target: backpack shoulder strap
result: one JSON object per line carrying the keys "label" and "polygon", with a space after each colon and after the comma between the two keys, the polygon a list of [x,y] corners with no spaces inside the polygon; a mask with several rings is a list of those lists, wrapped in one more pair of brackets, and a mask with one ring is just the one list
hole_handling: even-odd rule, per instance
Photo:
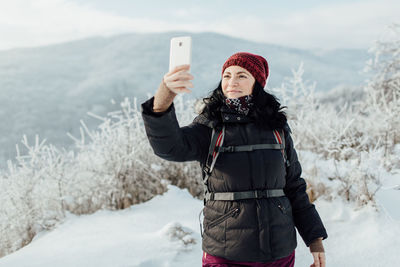
{"label": "backpack shoulder strap", "polygon": [[212,173],[210,172],[212,171],[213,159],[217,156],[218,152],[218,147],[222,145],[223,138],[224,132],[224,127],[222,127],[222,130],[214,128],[212,129],[212,133],[209,148],[207,157],[203,169],[206,174]]}
{"label": "backpack shoulder strap", "polygon": [[213,127],[212,132],[211,139],[208,154],[204,165],[203,167],[203,171],[205,175],[204,183],[207,184],[208,177],[211,173],[214,167],[217,158],[219,154],[219,152],[218,148],[222,145],[225,133],[225,126],[224,124],[221,130],[214,128]]}
{"label": "backpack shoulder strap", "polygon": [[289,167],[290,165],[290,163],[287,158],[286,151],[285,142],[285,138],[284,129],[279,130],[281,131],[273,130],[273,131],[276,141],[280,144],[282,144],[282,148],[283,147],[281,151],[286,167]]}
{"label": "backpack shoulder strap", "polygon": [[[217,129],[213,128],[211,138],[208,154],[206,160],[206,161],[203,167],[204,177],[203,183],[204,185],[204,192],[205,196],[207,195],[209,191],[208,186],[208,179],[214,167],[217,158],[219,154],[218,148],[222,145],[225,133],[225,125],[223,125],[222,130]],[[206,198],[204,198],[204,206],[206,203]]]}

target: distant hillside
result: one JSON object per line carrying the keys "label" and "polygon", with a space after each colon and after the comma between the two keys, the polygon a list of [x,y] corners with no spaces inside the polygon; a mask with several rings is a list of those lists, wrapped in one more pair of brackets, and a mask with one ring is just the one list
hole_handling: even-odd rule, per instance
{"label": "distant hillside", "polygon": [[[78,137],[80,119],[86,121],[90,127],[96,126],[99,122],[86,115],[87,110],[102,115],[119,107],[110,103],[110,99],[114,98],[117,104],[126,96],[130,97],[137,96],[139,101],[143,101],[147,94],[154,94],[163,74],[168,70],[169,39],[174,36],[189,34],[172,32],[156,34],[128,34],[105,38],[92,38],[50,46],[0,51],[0,118],[2,122],[0,126],[0,167],[5,167],[5,160],[15,156],[15,144],[20,142],[23,134],[27,134],[28,140],[32,140],[37,132],[42,139],[46,138],[50,143],[68,146],[72,142],[66,135],[67,130]],[[221,66],[228,56],[239,51],[247,51],[263,55],[269,61],[271,74],[268,87],[279,86],[284,77],[291,75],[291,68],[296,68],[303,60],[305,71],[304,79],[317,81],[317,90],[324,91],[341,85],[358,86],[366,78],[359,73],[368,57],[367,52],[359,50],[338,50],[326,52],[310,51],[248,41],[213,33],[203,33],[195,34],[189,33],[193,37],[192,73],[195,77],[192,97],[201,97],[214,89],[220,78]]]}

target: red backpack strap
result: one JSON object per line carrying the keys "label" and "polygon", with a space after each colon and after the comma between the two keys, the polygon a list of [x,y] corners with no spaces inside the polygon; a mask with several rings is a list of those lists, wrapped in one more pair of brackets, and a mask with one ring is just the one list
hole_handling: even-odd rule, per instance
{"label": "red backpack strap", "polygon": [[274,135],[277,142],[277,143],[282,144],[283,144],[283,149],[281,151],[284,161],[286,166],[289,167],[290,164],[288,160],[287,159],[286,153],[285,140],[284,130],[282,129],[280,133],[276,130],[273,130]]}

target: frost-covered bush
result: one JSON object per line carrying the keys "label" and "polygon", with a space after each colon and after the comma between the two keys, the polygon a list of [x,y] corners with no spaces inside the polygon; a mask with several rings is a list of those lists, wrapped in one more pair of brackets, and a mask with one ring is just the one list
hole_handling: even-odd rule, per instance
{"label": "frost-covered bush", "polygon": [[160,231],[164,237],[165,235],[169,240],[169,241],[174,243],[174,245],[183,251],[190,251],[194,246],[197,242],[196,239],[193,234],[193,231],[189,228],[183,226],[179,223],[177,222],[174,222],[167,224],[164,228],[160,230]]}
{"label": "frost-covered bush", "polygon": [[[102,117],[89,113],[103,122],[95,129],[88,129],[82,120],[81,135],[79,139],[69,134],[75,141],[75,151],[60,150],[53,146],[45,144],[46,139],[39,143],[39,137],[36,136],[35,144],[29,144],[25,135],[22,142],[27,151],[25,155],[21,155],[18,144],[16,162],[8,161],[8,170],[0,173],[0,188],[5,189],[0,192],[0,256],[8,254],[28,244],[37,233],[43,230],[52,228],[65,218],[66,211],[76,214],[92,213],[100,209],[120,209],[149,200],[154,196],[165,192],[168,181],[182,188],[187,188],[196,197],[202,198],[201,171],[197,162],[178,163],[165,161],[154,155],[149,143],[144,129],[140,111],[137,107],[136,98],[132,103],[126,98],[119,110],[109,113],[107,117]],[[193,118],[187,107],[192,106],[193,100],[185,103],[180,95],[175,102],[178,117],[182,123],[189,124]]]}
{"label": "frost-covered bush", "polygon": [[[99,130],[89,130],[84,123],[80,140],[75,138],[75,143],[78,150],[73,162],[70,162],[67,184],[67,189],[79,184],[79,189],[69,191],[66,195],[68,209],[76,213],[89,213],[101,208],[112,208],[119,209],[128,207],[133,204],[141,203],[150,199],[155,195],[165,192],[166,188],[158,172],[153,169],[158,159],[148,151],[151,149],[146,139],[140,112],[137,108],[136,102],[132,105],[127,98],[121,104],[121,110],[110,112],[105,119],[93,114],[89,114],[104,121],[98,126]],[[86,134],[89,138],[89,142],[85,143]]]}
{"label": "frost-covered bush", "polygon": [[[384,136],[380,135],[381,131],[374,129],[375,122],[373,116],[367,118],[364,114],[359,101],[351,102],[344,102],[342,107],[338,109],[337,102],[331,103],[326,102],[322,104],[314,91],[316,85],[302,80],[303,67],[301,63],[299,68],[293,71],[293,76],[285,80],[281,87],[270,90],[279,97],[283,105],[288,106],[287,113],[296,149],[302,151],[309,151],[318,155],[323,159],[332,161],[330,166],[317,166],[321,159],[317,159],[313,162],[307,162],[305,177],[308,183],[308,193],[312,200],[322,196],[330,198],[340,195],[349,201],[353,201],[361,205],[374,201],[374,196],[381,183],[379,175],[368,168],[362,167],[364,162],[374,162],[375,167],[383,166],[386,158],[395,158],[394,154],[385,155]],[[320,168],[333,168],[333,166],[339,166],[341,162],[349,162],[344,169],[339,168],[332,174],[325,178],[338,181],[339,186],[335,186],[320,179],[321,172]],[[300,162],[304,162],[303,153],[299,153]]]}
{"label": "frost-covered bush", "polygon": [[[353,94],[354,90],[348,89],[348,95],[358,96],[354,101],[343,101],[341,108],[336,101],[334,106],[316,96],[315,91],[316,84],[307,81],[303,81],[302,76],[304,72],[303,64],[296,70],[292,70],[293,76],[285,79],[280,87],[271,89],[272,93],[276,94],[284,105],[290,107],[287,111],[290,121],[290,126],[295,129],[296,145],[299,149],[314,151],[327,157],[333,157],[338,160],[346,160],[358,157],[359,152],[384,148],[385,150],[382,160],[388,162],[386,168],[399,167],[392,157],[394,145],[400,143],[400,136],[397,131],[400,127],[400,79],[400,25],[392,25],[385,39],[378,41],[370,50],[374,58],[368,61],[366,69],[375,73],[372,77],[364,86],[364,94],[360,97],[358,90]],[[329,92],[331,99],[335,92]]]}
{"label": "frost-covered bush", "polygon": [[303,77],[304,70],[302,62],[297,70],[292,70],[293,77],[287,77],[279,88],[272,88],[271,92],[279,97],[283,106],[289,107],[286,111],[288,116],[289,124],[292,129],[296,148],[304,150],[309,150],[330,157],[334,157],[339,160],[349,158],[351,153],[346,149],[349,147],[355,147],[356,145],[350,130],[354,125],[355,121],[354,116],[355,112],[350,104],[346,103],[338,110],[336,105],[328,103],[321,104],[320,99],[316,97],[315,90],[316,84],[308,81],[303,81]]}
{"label": "frost-covered bush", "polygon": [[390,38],[378,41],[370,51],[374,54],[374,58],[367,63],[367,69],[374,72],[373,76],[364,86],[364,92],[362,96],[349,90],[349,95],[358,96],[354,101],[343,101],[341,108],[337,101],[330,103],[316,96],[314,91],[316,84],[307,81],[303,81],[302,76],[304,71],[302,63],[297,70],[292,70],[293,76],[286,79],[279,88],[272,88],[271,91],[280,98],[282,104],[288,107],[287,113],[292,130],[296,149],[313,152],[321,156],[325,159],[333,159],[336,166],[341,162],[352,162],[344,171],[339,168],[335,175],[331,175],[329,179],[339,181],[341,186],[335,187],[333,191],[317,179],[318,167],[313,171],[308,172],[308,182],[310,186],[310,194],[315,198],[321,195],[327,195],[338,194],[350,201],[355,201],[361,205],[374,201],[374,196],[381,183],[379,173],[370,168],[362,167],[365,162],[370,162],[369,166],[373,166],[381,171],[391,171],[400,167],[400,160],[394,150],[400,141],[398,130],[400,125],[400,25],[391,25],[389,33]]}
{"label": "frost-covered bush", "polygon": [[374,43],[374,44],[368,51],[374,55],[374,57],[368,61],[366,66],[365,71],[369,71],[374,73],[373,78],[368,81],[368,92],[371,94],[370,101],[376,101],[369,104],[374,103],[380,105],[384,105],[391,102],[398,102],[400,97],[400,24],[391,24],[386,30],[380,39]]}
{"label": "frost-covered bush", "polygon": [[365,121],[374,121],[375,123],[371,124],[369,128],[372,136],[375,140],[380,139],[385,149],[385,164],[387,168],[400,167],[400,163],[398,159],[394,159],[390,157],[396,144],[400,143],[400,136],[399,132],[400,126],[400,37],[400,24],[393,24],[387,28],[380,40],[376,41],[369,51],[375,55],[372,59],[368,61],[365,70],[374,73],[373,77],[370,79],[365,87],[367,97],[365,102],[360,104],[362,115]]}
{"label": "frost-covered bush", "polygon": [[45,140],[40,143],[37,135],[35,145],[29,144],[25,135],[22,142],[28,151],[26,155],[20,155],[18,145],[17,149],[16,165],[8,161],[8,172],[3,172],[0,178],[0,188],[2,188],[0,195],[0,210],[1,214],[0,219],[0,256],[7,254],[29,243],[36,234],[38,232],[45,229],[50,229],[59,221],[65,217],[65,206],[63,206],[62,183],[65,177],[66,169],[66,162],[71,160],[72,154],[64,151],[60,151],[51,145],[45,145]]}

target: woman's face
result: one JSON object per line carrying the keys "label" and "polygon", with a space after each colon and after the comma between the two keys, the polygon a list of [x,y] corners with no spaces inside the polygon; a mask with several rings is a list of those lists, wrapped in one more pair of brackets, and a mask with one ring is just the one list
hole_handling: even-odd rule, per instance
{"label": "woman's face", "polygon": [[242,96],[249,95],[251,94],[255,83],[255,78],[245,69],[239,66],[234,65],[225,69],[222,78],[222,85],[221,83],[223,94],[228,98],[238,98]]}

